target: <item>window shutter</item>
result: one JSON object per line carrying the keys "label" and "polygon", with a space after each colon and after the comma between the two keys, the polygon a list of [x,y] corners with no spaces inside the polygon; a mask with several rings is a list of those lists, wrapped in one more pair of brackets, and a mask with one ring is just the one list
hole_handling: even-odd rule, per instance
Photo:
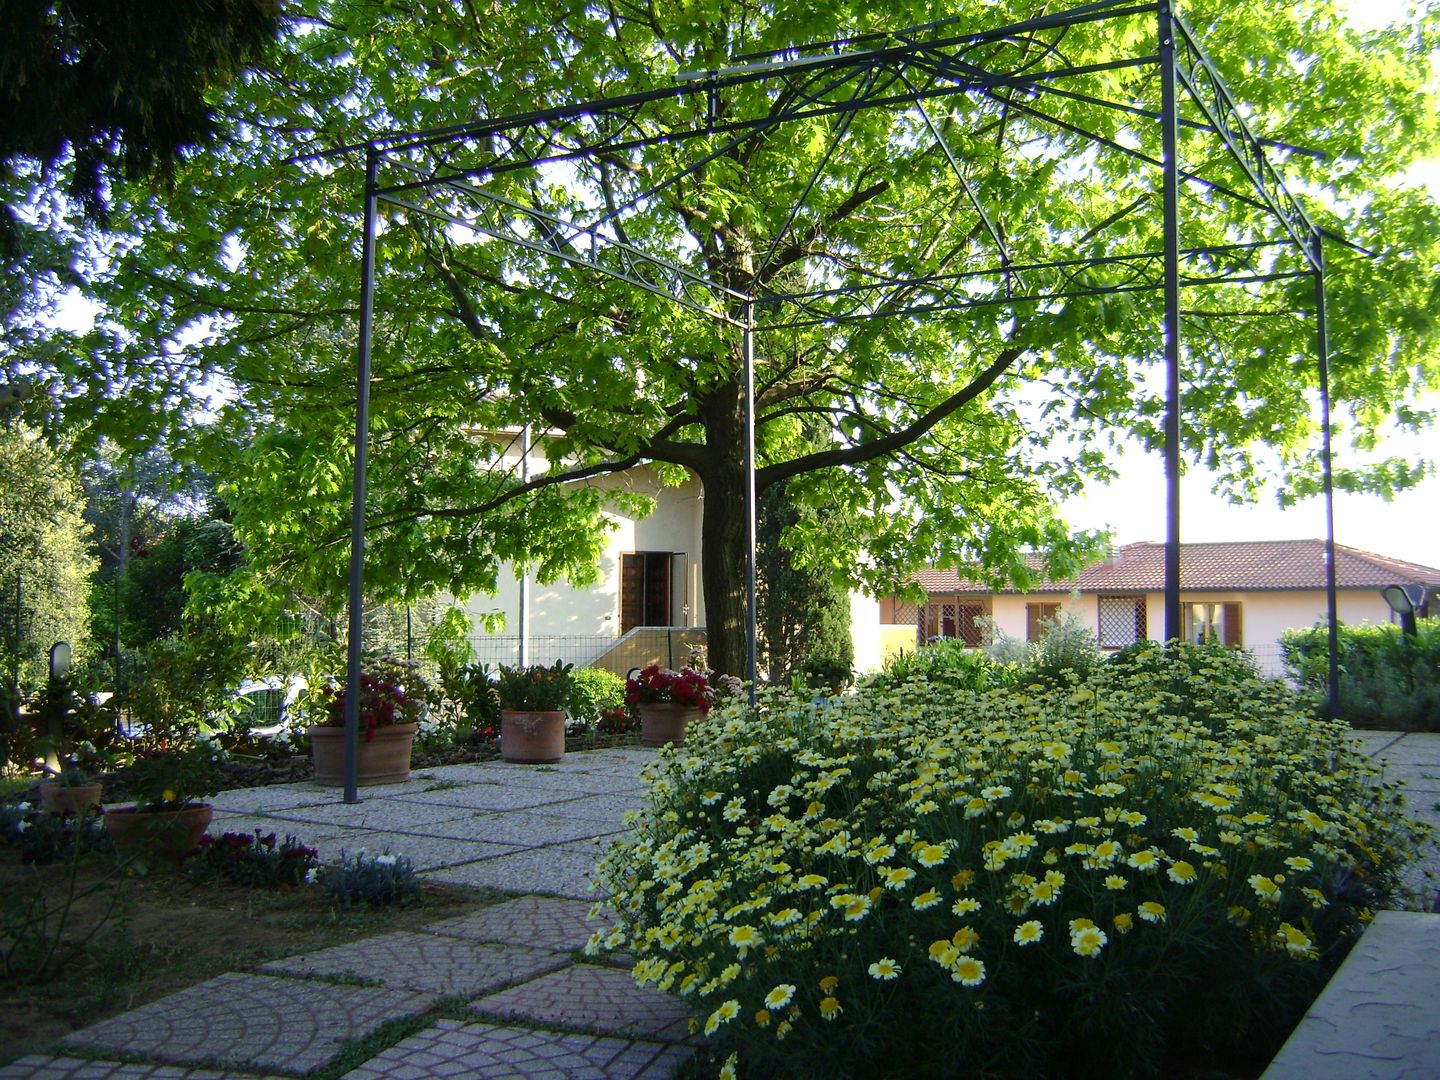
{"label": "window shutter", "polygon": [[635,553],[626,553],[621,555],[621,633],[623,634],[641,623],[643,615],[643,571],[642,556]]}
{"label": "window shutter", "polygon": [[1237,602],[1228,602],[1223,605],[1223,643],[1226,647],[1237,648],[1241,647],[1243,642],[1242,627],[1241,604]]}

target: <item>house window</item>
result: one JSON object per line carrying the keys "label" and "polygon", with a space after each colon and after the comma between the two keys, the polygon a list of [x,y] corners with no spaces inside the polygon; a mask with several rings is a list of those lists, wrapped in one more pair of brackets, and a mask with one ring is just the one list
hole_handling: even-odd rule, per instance
{"label": "house window", "polygon": [[1098,598],[1098,640],[1101,648],[1110,649],[1122,648],[1148,637],[1145,596],[1103,596]]}
{"label": "house window", "polygon": [[1242,641],[1241,604],[1233,602],[1221,603],[1186,603],[1182,605],[1183,611],[1184,634],[1187,641],[1197,644],[1216,642],[1229,647],[1241,647]]}
{"label": "house window", "polygon": [[681,625],[681,608],[684,602],[684,555],[667,552],[634,552],[621,555],[621,634],[625,633],[637,626],[666,626]]}
{"label": "house window", "polygon": [[966,646],[979,647],[986,644],[986,605],[980,602],[970,602],[939,600],[930,600],[923,610],[923,618],[919,625],[922,630],[922,642],[942,638],[960,639]]}
{"label": "house window", "polygon": [[1060,614],[1060,604],[1056,602],[1026,603],[1026,641],[1033,642],[1039,640],[1058,622]]}

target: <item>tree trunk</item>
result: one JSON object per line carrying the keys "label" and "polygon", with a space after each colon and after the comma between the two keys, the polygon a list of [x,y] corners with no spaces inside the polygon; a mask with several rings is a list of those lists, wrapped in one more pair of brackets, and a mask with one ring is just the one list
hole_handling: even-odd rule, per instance
{"label": "tree trunk", "polygon": [[708,663],[715,673],[746,677],[747,645],[746,572],[748,554],[745,499],[746,483],[744,452],[743,395],[739,385],[731,385],[710,396],[702,408],[710,457],[699,472],[703,491],[702,532],[702,582],[706,611]]}
{"label": "tree trunk", "polygon": [[708,663],[716,673],[745,677],[747,654],[746,565],[746,516],[744,511],[745,477],[743,468],[709,470],[703,479],[702,554],[702,581],[706,610]]}

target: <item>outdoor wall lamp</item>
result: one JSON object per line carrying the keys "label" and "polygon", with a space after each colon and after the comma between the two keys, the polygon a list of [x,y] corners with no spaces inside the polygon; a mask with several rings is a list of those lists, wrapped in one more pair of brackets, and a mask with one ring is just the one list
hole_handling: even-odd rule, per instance
{"label": "outdoor wall lamp", "polygon": [[1381,589],[1381,593],[1391,610],[1399,616],[1403,635],[1414,637],[1417,633],[1417,611],[1424,602],[1425,588],[1419,585],[1410,585],[1390,584]]}

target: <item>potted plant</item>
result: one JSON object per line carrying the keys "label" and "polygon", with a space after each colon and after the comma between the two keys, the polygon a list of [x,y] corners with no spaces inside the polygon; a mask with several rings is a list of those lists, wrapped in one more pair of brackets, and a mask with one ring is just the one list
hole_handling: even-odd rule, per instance
{"label": "potted plant", "polygon": [[135,800],[131,807],[105,809],[102,820],[118,850],[125,854],[154,857],[166,861],[177,861],[197,848],[214,810],[204,799],[214,794],[218,786],[218,767],[225,753],[208,735],[140,750],[124,773],[124,785]]}
{"label": "potted plant", "polygon": [[39,799],[42,810],[53,815],[71,814],[82,816],[99,805],[103,788],[102,783],[72,756],[61,760],[59,769],[53,772],[53,778],[39,783]]}
{"label": "potted plant", "polygon": [[560,761],[564,754],[566,708],[570,701],[572,689],[570,675],[573,665],[557,660],[553,666],[499,667],[497,689],[501,707],[501,756],[503,761],[525,764],[546,764]]}
{"label": "potted plant", "polygon": [[704,717],[715,698],[706,674],[689,667],[676,671],[651,664],[627,679],[625,699],[627,705],[637,711],[640,717],[642,746],[682,745],[689,722]]}
{"label": "potted plant", "polygon": [[[408,780],[414,735],[423,712],[426,687],[414,665],[387,659],[374,662],[370,670],[361,672],[358,705],[359,734],[357,768],[358,785],[400,784]],[[343,786],[344,780],[346,689],[332,682],[319,687],[320,721],[307,728],[316,783],[327,786]]]}

